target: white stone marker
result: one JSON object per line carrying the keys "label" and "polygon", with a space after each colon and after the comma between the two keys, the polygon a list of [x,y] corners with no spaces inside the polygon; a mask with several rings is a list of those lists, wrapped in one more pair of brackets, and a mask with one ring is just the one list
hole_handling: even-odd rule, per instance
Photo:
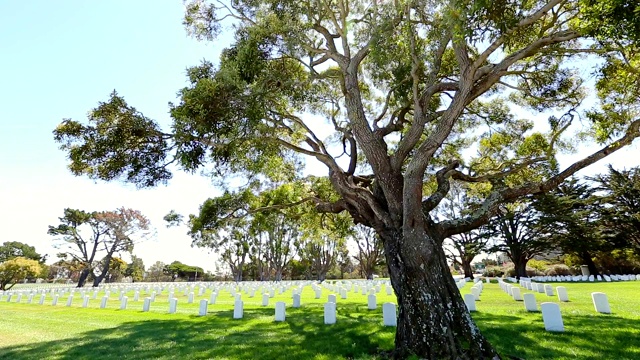
{"label": "white stone marker", "polygon": [[388,285],[386,287],[386,291],[387,295],[392,295],[393,293],[393,291],[392,286]]}
{"label": "white stone marker", "polygon": [[[58,294],[55,294],[53,298],[52,303],[53,306],[57,305],[58,300],[59,296]],[[9,300],[10,298],[12,296],[9,296]]]}
{"label": "white stone marker", "polygon": [[337,303],[336,299],[336,295],[334,294],[330,294],[328,297],[328,302],[330,302],[335,304]]}
{"label": "white stone marker", "polygon": [[561,314],[559,306],[557,303],[545,302],[541,304],[541,308],[545,330],[552,332],[564,332],[564,328]]}
{"label": "white stone marker", "polygon": [[372,294],[368,295],[368,310],[375,310],[377,309],[377,305],[376,296],[377,295]]}
{"label": "white stone marker", "polygon": [[520,288],[516,287],[513,287],[511,290],[513,299],[516,301],[522,301],[521,291]]}
{"label": "white stone marker", "polygon": [[210,296],[209,303],[213,305],[216,303],[217,294],[216,292],[212,292]]}
{"label": "white stone marker", "polygon": [[238,294],[235,294],[235,301],[242,301],[242,295],[240,293],[236,293]]}
{"label": "white stone marker", "polygon": [[595,292],[591,294],[592,296],[593,303],[596,311],[600,313],[603,313],[610,314],[611,312],[610,308],[606,294],[599,292]]}
{"label": "white stone marker", "polygon": [[324,323],[327,324],[335,324],[337,319],[336,312],[336,306],[335,302],[328,302],[324,304]]}
{"label": "white stone marker", "polygon": [[567,292],[566,287],[560,286],[556,287],[556,289],[559,301],[563,302],[567,302],[569,301]]}
{"label": "white stone marker", "polygon": [[45,294],[41,294],[40,296],[39,305],[43,305],[45,300],[46,296]]}
{"label": "white stone marker", "polygon": [[276,302],[275,307],[275,320],[276,322],[280,322],[285,321],[286,316],[286,312],[285,310],[286,306],[284,302]]}
{"label": "white stone marker", "polygon": [[194,293],[192,292],[190,292],[188,296],[188,302],[189,304],[193,303],[194,299]]}
{"label": "white stone marker", "polygon": [[239,319],[243,318],[243,302],[241,301],[235,301],[234,304],[234,309],[233,318],[235,319]]}
{"label": "white stone marker", "polygon": [[27,300],[27,304],[31,304],[32,302],[32,301],[34,294],[30,294]]}
{"label": "white stone marker", "polygon": [[476,311],[475,296],[472,294],[465,294],[464,297],[464,301],[469,311]]}
{"label": "white stone marker", "polygon": [[122,296],[121,301],[120,310],[125,310],[127,306],[128,298],[127,296]]}
{"label": "white stone marker", "polygon": [[202,299],[201,301],[200,299],[199,316],[205,316],[207,315],[208,305],[208,300],[206,299]]}
{"label": "white stone marker", "polygon": [[102,297],[100,308],[102,309],[106,308],[107,302],[109,298],[106,295]]}
{"label": "white stone marker", "polygon": [[544,289],[547,296],[554,296],[554,294],[553,287],[550,285],[548,284],[544,286]]}
{"label": "white stone marker", "polygon": [[397,326],[396,304],[389,302],[382,304],[383,316],[383,325],[386,326]]}
{"label": "white stone marker", "polygon": [[90,299],[89,295],[84,295],[83,300],[82,308],[83,306],[83,308],[87,308],[88,306],[89,299]]}
{"label": "white stone marker", "polygon": [[177,310],[177,298],[170,298],[169,301],[169,314],[172,314],[176,312]]}
{"label": "white stone marker", "polygon": [[268,306],[270,297],[269,298],[269,294],[265,294],[267,293],[263,294],[262,301],[262,306]]}
{"label": "white stone marker", "polygon": [[524,303],[526,310],[530,312],[534,312],[538,311],[537,305],[536,302],[535,295],[531,293],[527,293],[523,295]]}
{"label": "white stone marker", "polygon": [[537,291],[540,293],[544,293],[545,291],[545,285],[540,283],[537,283],[536,285],[537,287]]}
{"label": "white stone marker", "polygon": [[134,298],[133,300],[134,302],[138,302],[139,300],[139,292],[140,294],[139,290],[136,290],[134,294]]}
{"label": "white stone marker", "polygon": [[69,295],[68,300],[67,298],[66,306],[69,307],[72,305],[73,299],[73,295]]}
{"label": "white stone marker", "polygon": [[479,300],[480,298],[480,288],[474,286],[474,287],[471,288],[471,293],[474,296],[475,300]]}
{"label": "white stone marker", "polygon": [[22,298],[22,294],[18,294],[17,301],[15,302],[20,303]]}
{"label": "white stone marker", "polygon": [[293,308],[299,308],[301,305],[301,298],[300,294],[294,294],[293,297]]}
{"label": "white stone marker", "polygon": [[315,299],[319,299],[321,298],[322,290],[320,289],[316,289],[315,292]]}
{"label": "white stone marker", "polygon": [[150,308],[151,300],[152,302],[151,297],[147,297],[144,299],[143,308],[142,312],[148,312]]}

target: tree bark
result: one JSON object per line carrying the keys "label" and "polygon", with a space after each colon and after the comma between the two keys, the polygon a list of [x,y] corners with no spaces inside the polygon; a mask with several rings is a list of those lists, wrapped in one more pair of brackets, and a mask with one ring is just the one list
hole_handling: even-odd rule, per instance
{"label": "tree bark", "polygon": [[80,274],[78,282],[77,287],[80,288],[84,287],[85,284],[87,279],[89,276],[91,270],[89,268],[85,268]]}
{"label": "tree bark", "polygon": [[108,272],[111,259],[111,254],[108,254],[105,258],[104,263],[101,274],[98,276],[96,276],[93,282],[93,287],[98,287],[107,274]]}
{"label": "tree bark", "polygon": [[472,279],[474,278],[474,274],[472,269],[471,267],[471,263],[464,260],[462,262],[462,266],[465,278],[469,278]]}
{"label": "tree bark", "polygon": [[400,359],[413,355],[426,359],[499,359],[498,355],[476,326],[471,317],[449,270],[444,251],[435,239],[419,229],[411,229],[408,235],[406,227],[403,235],[400,229],[385,230],[380,235],[384,240],[385,252],[392,285],[396,293],[399,308],[394,357]]}
{"label": "tree bark", "polygon": [[522,277],[528,277],[527,274],[526,269],[526,265],[529,259],[525,258],[515,258],[514,261],[514,266],[516,278],[519,279]]}

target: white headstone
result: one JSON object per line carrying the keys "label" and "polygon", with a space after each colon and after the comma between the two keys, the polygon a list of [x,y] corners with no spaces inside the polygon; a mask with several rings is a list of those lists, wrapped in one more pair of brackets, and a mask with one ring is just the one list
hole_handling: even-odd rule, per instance
{"label": "white headstone", "polygon": [[202,299],[201,301],[200,299],[199,316],[206,316],[208,308],[208,300],[206,299]]}
{"label": "white headstone", "polygon": [[262,301],[262,306],[268,306],[269,302],[269,294],[263,294]]}
{"label": "white headstone", "polygon": [[143,312],[148,312],[150,308],[151,301],[152,301],[151,297],[147,297],[144,299],[143,308]]}
{"label": "white headstone", "polygon": [[88,306],[88,304],[90,297],[87,295],[86,294],[83,298],[83,302],[82,306],[83,308],[87,308]]}
{"label": "white headstone", "polygon": [[106,295],[102,297],[100,308],[102,309],[106,308],[107,302],[109,298]]}
{"label": "white headstone", "polygon": [[610,314],[611,312],[610,308],[606,294],[599,292],[595,292],[591,294],[592,296],[593,303],[596,311],[600,313],[603,313]]}
{"label": "white headstone", "polygon": [[27,300],[27,304],[31,304],[32,302],[32,301],[34,294],[30,294]]}
{"label": "white headstone", "polygon": [[328,297],[328,302],[330,302],[335,304],[337,303],[336,299],[336,295],[334,294],[330,294]]}
{"label": "white headstone", "polygon": [[139,300],[139,292],[140,294],[139,290],[136,290],[134,294],[134,298],[133,300],[134,302],[138,302]]}
{"label": "white headstone", "polygon": [[522,301],[522,298],[520,288],[516,287],[513,287],[511,291],[512,291],[512,296],[515,301]]}
{"label": "white headstone", "polygon": [[389,285],[386,286],[386,291],[387,295],[393,295],[393,290],[391,286]]}
{"label": "white headstone", "polygon": [[169,298],[169,314],[173,314],[176,313],[177,309],[177,303],[178,299],[176,298]]}
{"label": "white headstone", "polygon": [[480,288],[474,286],[474,287],[471,288],[471,292],[473,295],[475,299],[475,300],[479,300],[480,296],[480,292],[481,292]]}
{"label": "white headstone", "polygon": [[243,318],[243,302],[241,301],[235,301],[234,304],[234,309],[233,318],[235,319],[239,319]]}
{"label": "white headstone", "polygon": [[368,309],[371,310],[376,310],[377,308],[376,295],[372,294],[368,295]]}
{"label": "white headstone", "polygon": [[285,309],[286,306],[284,302],[276,302],[275,311],[275,320],[276,322],[280,322],[285,321],[286,316]]}
{"label": "white headstone", "polygon": [[324,323],[327,324],[335,324],[337,316],[336,315],[336,306],[335,302],[328,302],[324,304]]}
{"label": "white headstone", "polygon": [[121,301],[120,310],[125,310],[127,306],[128,297],[126,296],[122,296]]}
{"label": "white headstone", "polygon": [[606,281],[607,282],[611,282],[611,278],[609,276],[605,275],[603,275],[603,276]]}
{"label": "white headstone", "polygon": [[194,293],[192,292],[190,292],[188,296],[188,302],[186,303],[190,304],[193,303],[194,299]]}
{"label": "white headstone", "polygon": [[20,294],[22,293],[18,294],[17,301],[15,302],[20,303],[22,298],[22,294]]}
{"label": "white headstone", "polygon": [[45,294],[41,294],[40,297],[39,301],[39,305],[43,305],[45,300],[46,296]]}
{"label": "white headstone", "polygon": [[567,302],[569,301],[567,292],[566,287],[560,286],[556,287],[556,289],[559,301],[563,302]]}
{"label": "white headstone", "polygon": [[299,308],[301,305],[301,298],[300,294],[294,294],[293,297],[293,308]]}
{"label": "white headstone", "polygon": [[557,303],[547,302],[541,303],[541,308],[545,330],[552,332],[563,332],[564,328],[561,314],[559,306]]}
{"label": "white headstone", "polygon": [[588,279],[590,282],[594,282],[595,280],[595,279],[594,275],[589,275]]}
{"label": "white headstone", "polygon": [[216,303],[217,294],[216,292],[212,292],[210,296],[209,303],[213,305]]}
{"label": "white headstone", "polygon": [[525,307],[527,311],[532,312],[538,311],[536,302],[535,295],[531,293],[527,293],[523,295],[524,303]]}
{"label": "white headstone", "polygon": [[320,289],[316,289],[315,292],[315,299],[319,299],[321,298],[322,290]]}
{"label": "white headstone", "polygon": [[388,302],[382,305],[383,315],[383,325],[386,326],[397,326],[396,304]]}
{"label": "white headstone", "polygon": [[553,286],[548,284],[544,286],[544,290],[545,290],[547,296],[554,296]]}
{"label": "white headstone", "polygon": [[475,298],[476,297],[472,294],[465,294],[464,297],[464,301],[469,311],[476,311]]}

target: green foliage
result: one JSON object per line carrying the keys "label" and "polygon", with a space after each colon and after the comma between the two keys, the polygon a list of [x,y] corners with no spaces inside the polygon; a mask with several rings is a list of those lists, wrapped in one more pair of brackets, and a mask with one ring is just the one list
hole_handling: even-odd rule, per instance
{"label": "green foliage", "polygon": [[165,274],[170,276],[174,281],[178,278],[190,281],[195,280],[197,276],[203,276],[205,272],[202,268],[195,266],[187,265],[182,263],[178,261],[173,262],[164,266],[163,271]]}
{"label": "green foliage", "polygon": [[133,282],[138,282],[143,281],[145,272],[145,267],[142,259],[132,254],[131,259],[132,259],[131,263],[127,264],[126,268],[124,272],[124,276],[131,277]]}
{"label": "green foliage", "polygon": [[33,278],[40,275],[42,268],[39,261],[22,257],[15,257],[0,263],[0,290],[9,290],[18,282],[28,278]]}
{"label": "green foliage", "polygon": [[44,256],[37,253],[34,247],[27,244],[15,241],[5,242],[0,246],[0,263],[17,257],[20,257],[38,261],[43,263],[46,259],[46,255]]}

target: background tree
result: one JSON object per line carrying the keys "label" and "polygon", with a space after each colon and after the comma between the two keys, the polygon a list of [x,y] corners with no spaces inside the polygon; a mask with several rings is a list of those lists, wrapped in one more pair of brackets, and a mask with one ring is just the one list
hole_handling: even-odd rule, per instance
{"label": "background tree", "polygon": [[155,263],[150,266],[147,272],[148,280],[151,281],[155,282],[164,281],[169,281],[170,279],[165,273],[164,268],[165,270],[166,264],[160,261],[156,261]]}
{"label": "background tree", "polygon": [[[54,246],[65,251],[57,256],[66,261],[73,261],[75,270],[75,264],[82,266],[78,281],[77,287],[83,287],[90,274],[93,274],[94,265],[97,260],[96,256],[101,249],[102,244],[105,240],[109,231],[107,226],[96,218],[97,213],[91,213],[75,209],[66,208],[64,211],[64,216],[59,218],[60,224],[56,226],[49,226],[48,234],[54,236],[57,242]],[[82,235],[87,229],[90,231],[90,235]],[[74,260],[67,260],[68,257]]]}
{"label": "background tree", "polygon": [[[483,251],[487,250],[487,245],[490,239],[485,228],[481,228],[450,236],[443,243],[444,248],[449,254],[449,258],[462,269],[466,278],[473,278],[473,271],[471,264],[476,256],[480,255]],[[465,189],[458,185],[452,187],[450,191],[438,208],[440,215],[446,219],[453,219],[458,218],[470,213],[478,205],[473,203],[472,198],[467,192],[472,193],[471,189]]]}
{"label": "background tree", "polygon": [[131,255],[131,263],[127,264],[126,271],[125,269],[124,275],[127,277],[131,277],[132,282],[139,282],[144,280],[145,272],[145,268],[143,260],[135,255]]}
{"label": "background tree", "polygon": [[184,264],[178,261],[174,261],[164,267],[164,273],[170,276],[173,282],[174,281],[179,278],[189,281],[197,281],[198,277],[202,277],[205,273],[201,267],[193,266]]}
{"label": "background tree", "polygon": [[[98,286],[107,274],[111,260],[116,253],[125,252],[131,252],[135,243],[144,240],[150,235],[148,219],[137,210],[121,208],[114,211],[96,212],[91,213],[74,209],[64,209],[64,216],[60,218],[60,224],[56,226],[49,226],[48,233],[56,238],[58,248],[63,250],[65,255],[72,258],[83,267],[78,280],[78,287],[83,287],[90,274],[94,277],[93,286]],[[98,262],[96,255],[104,255],[103,261]],[[83,235],[83,230],[90,229],[90,236]],[[95,272],[97,264],[100,272]]]}
{"label": "background tree", "polygon": [[594,256],[600,252],[610,252],[613,248],[611,243],[607,243],[602,237],[599,228],[599,200],[595,195],[595,188],[585,183],[579,183],[577,179],[571,178],[550,193],[538,196],[532,204],[535,209],[540,212],[539,224],[540,230],[546,232],[542,236],[550,241],[550,248],[560,248],[564,254],[574,255],[579,258],[583,264],[588,266],[590,274],[595,275],[600,274],[593,260]]}
{"label": "background tree", "polygon": [[526,270],[527,262],[536,256],[554,250],[549,238],[544,236],[548,233],[542,227],[540,221],[540,213],[533,208],[531,202],[523,202],[516,204],[512,204],[504,206],[500,214],[493,219],[487,228],[491,237],[496,241],[490,251],[493,252],[504,252],[514,264],[515,274],[517,278],[528,277]]}
{"label": "background tree", "polygon": [[0,290],[9,290],[17,283],[29,278],[34,278],[40,274],[42,269],[40,264],[38,261],[21,257],[15,257],[0,263]]}
{"label": "background tree", "polygon": [[46,260],[46,256],[47,255],[43,256],[37,253],[34,247],[27,244],[15,241],[10,242],[4,242],[0,247],[0,262],[3,262],[13,258],[20,257],[37,261],[43,264]]}
{"label": "background tree", "polygon": [[[219,65],[207,61],[187,71],[189,84],[180,91],[178,103],[170,105],[171,131],[162,131],[157,122],[142,115],[115,93],[89,114],[89,125],[66,119],[53,133],[71,159],[71,172],[107,180],[121,178],[145,187],[170,180],[169,165],[176,164],[188,171],[205,168],[222,181],[241,178],[240,183],[290,181],[301,174],[304,156],[327,167],[327,179],[339,199],[326,197],[312,185],[298,201],[306,199],[325,212],[349,212],[355,222],[373,228],[384,242],[387,264],[399,306],[395,356],[415,355],[425,358],[495,358],[497,354],[475,326],[450,275],[442,243],[445,238],[483,226],[504,205],[532,194],[548,192],[574,173],[624,147],[639,136],[638,101],[638,34],[637,1],[611,0],[614,11],[601,11],[601,2],[589,0],[479,1],[433,1],[375,2],[259,0],[224,3],[195,0],[186,4],[185,24],[191,35],[213,41],[225,28],[234,30],[234,42],[221,53]],[[488,188],[477,210],[462,218],[435,222],[433,211],[446,195],[452,182],[481,182]],[[573,139],[595,140],[602,148],[562,170],[554,156]],[[580,138],[569,131],[577,114],[591,122]],[[598,100],[590,109],[580,105],[586,94],[591,93],[594,73]],[[328,137],[319,136],[317,117],[324,118],[334,132]],[[535,128],[531,117],[550,113],[547,126]],[[515,104],[533,115],[514,117],[509,107]],[[229,207],[225,213],[236,213],[236,207]]]}
{"label": "background tree", "polygon": [[616,248],[627,248],[633,250],[637,256],[640,256],[640,168],[635,168],[628,170],[615,170],[613,167],[609,166],[608,174],[600,174],[593,179],[597,182],[597,190],[601,192],[602,201],[604,205],[600,208],[603,236],[609,241],[617,244]]}
{"label": "background tree", "polygon": [[382,241],[373,229],[359,225],[360,226],[356,226],[356,231],[353,239],[355,240],[358,250],[355,256],[360,273],[363,278],[371,280],[374,274],[379,267],[384,264],[384,249]]}

